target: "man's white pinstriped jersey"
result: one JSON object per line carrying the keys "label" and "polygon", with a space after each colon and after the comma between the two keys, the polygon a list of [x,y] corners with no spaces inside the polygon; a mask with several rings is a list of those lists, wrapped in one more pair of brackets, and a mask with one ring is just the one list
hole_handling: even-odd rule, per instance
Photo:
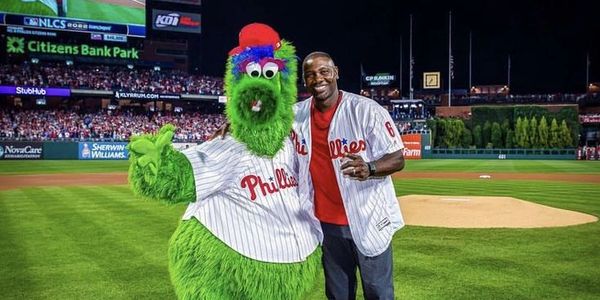
{"label": "man's white pinstriped jersey", "polygon": [[288,263],[304,261],[316,248],[319,242],[318,222],[309,209],[311,204],[308,200],[301,201],[298,192],[298,161],[290,139],[285,139],[283,148],[273,158],[261,157],[251,154],[244,145],[227,135],[224,139],[216,139],[186,150],[182,152],[192,164],[196,187],[197,200],[189,205],[183,217],[184,220],[195,218],[224,243],[239,253],[250,258],[267,262]]}
{"label": "man's white pinstriped jersey", "polygon": [[[367,256],[376,256],[386,250],[390,243],[394,232],[404,226],[404,222],[390,176],[369,179],[365,181],[361,181],[343,177],[341,170],[344,152],[361,155],[365,161],[374,161],[389,153],[395,152],[404,148],[403,143],[392,119],[387,111],[373,100],[350,93],[342,91],[342,99],[332,119],[328,136],[330,154],[354,242],[361,253]],[[295,117],[293,138],[300,161],[300,197],[314,201],[314,195],[309,167],[311,156],[311,125],[310,114],[312,97],[295,105]],[[309,209],[314,212],[314,206]]]}

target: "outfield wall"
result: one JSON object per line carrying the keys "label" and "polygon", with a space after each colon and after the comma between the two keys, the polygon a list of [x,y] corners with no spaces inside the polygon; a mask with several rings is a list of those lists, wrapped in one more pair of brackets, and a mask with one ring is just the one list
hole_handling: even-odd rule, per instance
{"label": "outfield wall", "polygon": [[430,134],[426,133],[422,134],[416,134],[403,134],[402,138],[405,146],[404,155],[406,159],[503,159],[543,160],[578,160],[577,149],[442,149],[432,148]]}
{"label": "outfield wall", "polygon": [[[57,160],[127,160],[129,155],[125,142],[14,142],[0,141],[0,160],[27,160],[34,159]],[[432,149],[429,142],[429,135],[420,135],[421,143],[418,142],[419,135],[413,134],[404,136],[406,140],[405,156],[409,159],[507,159],[550,160],[577,160],[577,149]],[[195,143],[173,143],[174,148],[181,150],[197,144]]]}
{"label": "outfield wall", "polygon": [[423,158],[434,159],[509,159],[532,160],[577,160],[577,149],[432,149],[423,151]]}

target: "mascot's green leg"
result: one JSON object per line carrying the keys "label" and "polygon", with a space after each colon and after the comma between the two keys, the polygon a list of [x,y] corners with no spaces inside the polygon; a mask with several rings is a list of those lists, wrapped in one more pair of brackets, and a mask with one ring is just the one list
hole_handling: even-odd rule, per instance
{"label": "mascot's green leg", "polygon": [[243,256],[234,251],[217,238],[195,219],[182,221],[170,240],[169,253],[169,266],[171,278],[176,293],[179,299],[245,299],[276,300],[301,299],[313,286],[317,273],[320,269],[320,249],[316,251],[305,261],[301,263],[269,263],[257,261]]}

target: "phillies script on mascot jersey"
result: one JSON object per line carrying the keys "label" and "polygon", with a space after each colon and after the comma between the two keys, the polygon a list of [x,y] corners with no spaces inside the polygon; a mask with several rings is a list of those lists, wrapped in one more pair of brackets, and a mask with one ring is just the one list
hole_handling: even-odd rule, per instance
{"label": "phillies script on mascot jersey", "polygon": [[288,175],[284,168],[280,168],[275,170],[276,177],[276,181],[273,180],[273,177],[269,177],[268,181],[263,179],[263,177],[256,175],[248,175],[244,177],[241,181],[241,187],[249,189],[250,195],[250,200],[254,201],[257,197],[257,187],[259,187],[262,194],[264,196],[278,192],[283,189],[299,186],[295,177]]}
{"label": "phillies script on mascot jersey", "polygon": [[317,221],[309,210],[305,209],[310,204],[307,199],[300,199],[297,191],[298,179],[293,175],[297,173],[298,163],[294,145],[291,139],[285,140],[283,149],[272,158],[251,155],[245,145],[228,136],[223,140],[213,140],[181,152],[187,156],[193,167],[196,186],[197,200],[189,205],[183,217],[184,221],[194,218],[200,221],[216,236],[231,248],[243,255],[257,260],[269,262],[301,262],[312,253],[318,244],[318,238],[312,233],[311,225],[318,226]]}

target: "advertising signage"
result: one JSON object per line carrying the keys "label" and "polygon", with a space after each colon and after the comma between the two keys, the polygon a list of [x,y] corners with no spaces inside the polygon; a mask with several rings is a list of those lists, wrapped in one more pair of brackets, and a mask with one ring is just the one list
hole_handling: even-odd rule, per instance
{"label": "advertising signage", "polygon": [[152,14],[152,25],[154,30],[173,31],[181,32],[194,33],[201,33],[201,15],[192,13],[178,12],[163,10],[153,9]]}
{"label": "advertising signage", "polygon": [[405,147],[403,150],[403,154],[406,159],[421,159],[421,134],[406,134],[401,137]]}
{"label": "advertising signage", "polygon": [[43,154],[43,143],[39,142],[0,142],[0,159],[41,159]]}
{"label": "advertising signage", "polygon": [[124,160],[128,159],[129,155],[126,142],[80,142],[79,145],[78,158],[81,160]]}
{"label": "advertising signage", "polygon": [[391,75],[388,73],[378,73],[378,74],[371,76],[364,76],[363,79],[367,84],[369,86],[387,86],[391,85],[394,80],[396,79],[395,75]]}
{"label": "advertising signage", "polygon": [[15,86],[0,86],[0,95],[20,95],[43,96],[59,96],[66,97],[70,96],[70,89],[66,88],[59,88],[37,87]]}
{"label": "advertising signage", "polygon": [[182,97],[180,95],[172,94],[144,93],[146,92],[126,92],[116,91],[114,95],[114,99],[121,99],[144,100],[178,100]]}
{"label": "advertising signage", "polygon": [[58,43],[47,41],[42,41],[23,37],[7,36],[6,45],[6,52],[10,54],[26,54],[31,53],[54,54],[83,56],[112,58],[131,59],[139,59],[139,53],[138,49],[132,47],[128,48],[116,46],[109,46],[105,45],[101,46],[95,46],[83,43],[81,44],[72,44]]}

